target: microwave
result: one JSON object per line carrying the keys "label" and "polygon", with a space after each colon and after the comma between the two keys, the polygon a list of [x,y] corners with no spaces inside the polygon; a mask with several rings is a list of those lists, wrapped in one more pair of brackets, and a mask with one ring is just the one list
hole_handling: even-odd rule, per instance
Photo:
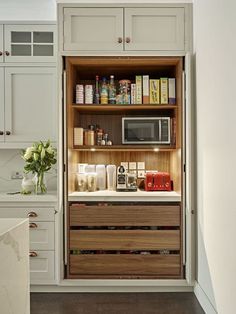
{"label": "microwave", "polygon": [[122,117],[122,144],[170,144],[170,117]]}

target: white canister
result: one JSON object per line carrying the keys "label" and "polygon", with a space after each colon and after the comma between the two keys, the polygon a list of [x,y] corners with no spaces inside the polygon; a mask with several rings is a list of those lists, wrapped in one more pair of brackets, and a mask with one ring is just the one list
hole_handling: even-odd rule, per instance
{"label": "white canister", "polygon": [[106,170],[105,165],[101,165],[103,164],[99,165],[96,165],[97,181],[97,189],[100,190],[105,190],[106,188]]}
{"label": "white canister", "polygon": [[116,191],[116,166],[114,165],[107,165],[107,186],[108,190],[114,191],[115,189]]}
{"label": "white canister", "polygon": [[92,164],[87,164],[85,167],[85,173],[95,173],[96,171],[96,166]]}

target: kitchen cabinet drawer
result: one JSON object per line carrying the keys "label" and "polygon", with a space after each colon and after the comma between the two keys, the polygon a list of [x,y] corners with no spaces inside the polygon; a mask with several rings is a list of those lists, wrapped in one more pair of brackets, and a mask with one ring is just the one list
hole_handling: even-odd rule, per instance
{"label": "kitchen cabinet drawer", "polygon": [[30,249],[33,250],[54,250],[54,222],[40,222],[34,223],[36,222],[30,222],[29,227],[30,225]]}
{"label": "kitchen cabinet drawer", "polygon": [[29,218],[31,222],[44,221],[54,221],[55,219],[55,209],[53,208],[39,208],[31,207],[25,208],[17,207],[19,208],[13,207],[15,208],[0,208],[0,218]]}
{"label": "kitchen cabinet drawer", "polygon": [[160,250],[164,249],[169,250],[180,250],[180,230],[70,230],[70,250]]}
{"label": "kitchen cabinet drawer", "polygon": [[121,205],[99,206],[93,205],[89,206],[83,205],[75,205],[70,206],[70,226],[180,226],[180,206],[176,205]]}
{"label": "kitchen cabinet drawer", "polygon": [[101,254],[89,255],[86,254],[82,255],[70,255],[71,275],[91,275],[95,276],[102,275],[100,276],[109,275],[113,276],[117,275],[121,277],[130,276],[135,276],[135,275],[139,278],[143,276],[154,276],[159,277],[163,276],[166,278],[169,276],[180,276],[180,255],[176,254],[170,255],[165,255],[151,254],[147,255],[125,254]]}
{"label": "kitchen cabinet drawer", "polygon": [[53,280],[55,279],[54,258],[54,251],[40,251],[36,250],[30,252],[31,257],[30,258],[30,275],[31,283],[33,283],[39,281]]}

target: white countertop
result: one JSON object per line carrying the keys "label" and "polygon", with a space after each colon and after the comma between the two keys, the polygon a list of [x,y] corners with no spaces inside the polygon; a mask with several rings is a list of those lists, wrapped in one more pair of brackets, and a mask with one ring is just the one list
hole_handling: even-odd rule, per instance
{"label": "white countertop", "polygon": [[0,203],[3,202],[55,202],[56,204],[57,200],[57,193],[55,192],[49,192],[45,194],[37,194],[39,195],[33,194],[26,195],[22,194],[18,194],[10,195],[5,192],[0,192]]}
{"label": "white countertop", "polygon": [[0,236],[1,236],[6,233],[23,223],[29,220],[27,219],[29,218],[1,218],[0,221]]}
{"label": "white countertop", "polygon": [[68,195],[68,200],[71,201],[126,201],[143,201],[150,202],[154,201],[159,202],[181,202],[181,195],[174,191],[166,192],[168,191],[152,191],[148,192],[139,190],[136,192],[120,192],[104,190],[105,191],[87,192],[74,192]]}

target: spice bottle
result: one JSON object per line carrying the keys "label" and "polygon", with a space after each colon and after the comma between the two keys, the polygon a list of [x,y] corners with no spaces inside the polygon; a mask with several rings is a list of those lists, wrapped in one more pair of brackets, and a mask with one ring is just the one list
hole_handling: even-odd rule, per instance
{"label": "spice bottle", "polygon": [[115,104],[116,102],[116,89],[114,79],[114,75],[110,75],[109,93],[109,104]]}
{"label": "spice bottle", "polygon": [[100,97],[99,88],[99,77],[100,76],[96,75],[96,79],[95,90],[95,104],[99,104]]}
{"label": "spice bottle", "polygon": [[102,80],[101,93],[101,104],[108,104],[108,88],[105,76]]}

